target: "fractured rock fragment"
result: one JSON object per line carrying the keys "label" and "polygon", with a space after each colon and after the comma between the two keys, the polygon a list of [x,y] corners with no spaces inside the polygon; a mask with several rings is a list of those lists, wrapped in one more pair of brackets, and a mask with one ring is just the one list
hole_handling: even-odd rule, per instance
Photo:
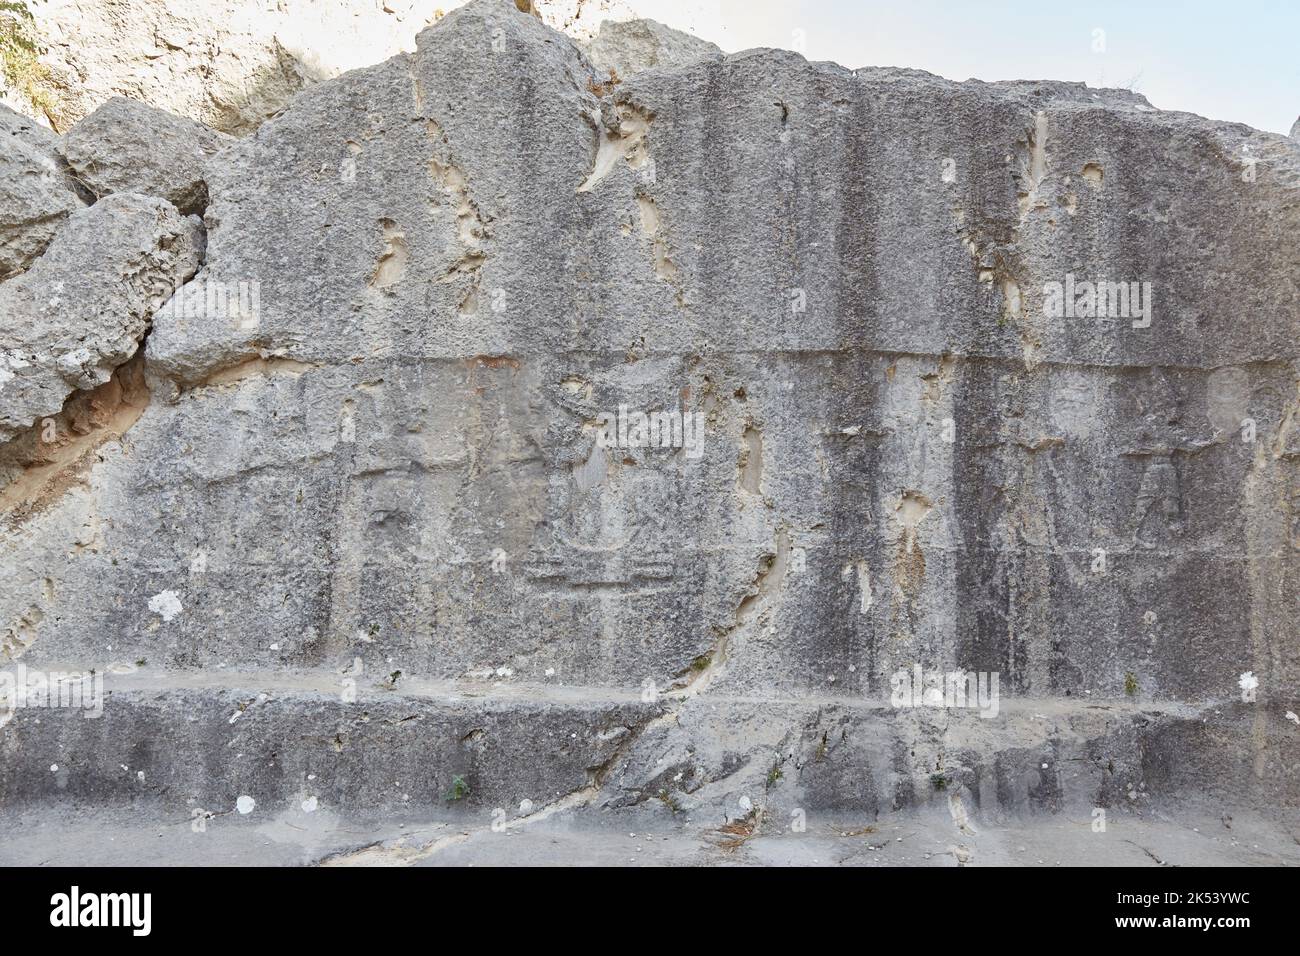
{"label": "fractured rock fragment", "polygon": [[134,354],[156,307],[197,270],[202,247],[201,228],[196,218],[183,216],[162,199],[123,192],[74,213],[44,255],[22,275],[0,285],[0,441],[8,440],[42,416],[58,412],[72,390],[95,388],[108,380],[114,368]]}
{"label": "fractured rock fragment", "polygon": [[0,281],[22,272],[44,251],[69,215],[83,206],[74,181],[64,167],[55,149],[56,137],[40,125],[0,105]]}
{"label": "fractured rock fragment", "polygon": [[201,213],[207,202],[207,188],[204,171],[206,161],[233,139],[201,124],[124,97],[114,97],[75,126],[62,138],[59,148],[79,180],[100,197],[121,192],[133,192],[165,198],[184,214]]}

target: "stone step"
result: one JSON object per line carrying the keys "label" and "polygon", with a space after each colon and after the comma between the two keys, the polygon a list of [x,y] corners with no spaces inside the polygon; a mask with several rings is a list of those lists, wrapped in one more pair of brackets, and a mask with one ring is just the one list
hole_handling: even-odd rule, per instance
{"label": "stone step", "polygon": [[265,807],[295,806],[307,800],[339,812],[463,811],[476,814],[548,805],[582,792],[584,801],[612,807],[657,803],[672,813],[719,809],[736,816],[762,805],[779,812],[838,810],[875,814],[950,801],[956,794],[969,810],[1002,813],[1079,811],[1098,806],[1138,807],[1191,794],[1290,806],[1300,766],[1300,730],[1285,717],[1296,704],[1227,702],[1209,705],[1131,700],[1004,699],[988,718],[973,708],[895,708],[886,701],[831,695],[784,698],[676,691],[651,696],[636,688],[430,681],[404,676],[354,678],[332,672],[165,671],[146,668],[82,681],[80,699],[65,685],[63,707],[24,706],[12,712],[0,737],[0,806],[10,809],[54,802],[104,807],[150,799],[175,810],[232,811],[244,796]]}
{"label": "stone step", "polygon": [[168,805],[226,811],[243,796],[276,804],[315,798],[324,806],[380,809],[410,806],[481,806],[501,801],[543,803],[585,786],[636,727],[661,708],[631,695],[592,695],[568,688],[521,692],[511,688],[410,686],[391,691],[358,685],[354,700],[339,674],[168,672],[153,675],[143,671],[102,679],[102,714],[79,708],[19,707],[0,736],[0,756],[7,771],[0,776],[0,805],[8,808],[51,799],[95,806],[149,797]]}

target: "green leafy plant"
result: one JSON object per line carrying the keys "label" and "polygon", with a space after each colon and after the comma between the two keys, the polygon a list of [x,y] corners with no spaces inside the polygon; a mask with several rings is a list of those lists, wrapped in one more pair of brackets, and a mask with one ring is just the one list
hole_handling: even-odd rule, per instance
{"label": "green leafy plant", "polygon": [[1126,695],[1133,696],[1138,692],[1138,682],[1136,677],[1132,672],[1128,672],[1125,676],[1124,686]]}
{"label": "green leafy plant", "polygon": [[48,88],[48,72],[38,59],[41,50],[32,15],[23,0],[0,0],[0,74],[6,88],[14,90],[53,121],[52,114],[57,104]]}
{"label": "green leafy plant", "polygon": [[783,777],[783,773],[780,767],[780,761],[778,760],[769,771],[766,782],[766,788],[769,790],[779,782]]}
{"label": "green leafy plant", "polygon": [[449,791],[445,794],[443,799],[448,802],[453,802],[458,801],[466,797],[469,792],[469,787],[464,778],[460,775],[453,775]]}

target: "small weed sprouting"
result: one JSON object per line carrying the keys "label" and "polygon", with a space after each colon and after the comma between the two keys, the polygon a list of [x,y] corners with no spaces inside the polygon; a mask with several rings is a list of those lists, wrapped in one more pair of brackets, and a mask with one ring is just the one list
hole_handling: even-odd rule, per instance
{"label": "small weed sprouting", "polygon": [[660,789],[656,796],[656,798],[671,810],[674,814],[683,812],[683,808],[674,794],[665,789]]}
{"label": "small weed sprouting", "polygon": [[783,773],[781,769],[781,763],[779,758],[770,769],[766,779],[766,789],[771,790],[783,777]]}
{"label": "small weed sprouting", "polygon": [[446,802],[455,802],[463,799],[469,794],[470,789],[464,778],[460,775],[453,775],[450,787],[448,791],[443,798]]}

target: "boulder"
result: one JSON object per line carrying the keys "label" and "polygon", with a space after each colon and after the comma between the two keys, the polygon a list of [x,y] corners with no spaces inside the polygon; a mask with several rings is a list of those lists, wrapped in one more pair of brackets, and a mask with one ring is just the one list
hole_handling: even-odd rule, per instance
{"label": "boulder", "polygon": [[198,268],[203,238],[197,219],[182,216],[165,200],[122,192],[74,213],[44,255],[23,274],[0,285],[0,442],[6,441],[44,416],[58,413],[72,391],[93,389],[107,382],[113,370],[135,354],[155,309]]}
{"label": "boulder", "polygon": [[0,254],[0,281],[21,273],[44,251],[70,214],[83,206],[75,181],[71,178],[55,148],[56,137],[42,126],[0,105]]}
{"label": "boulder", "polygon": [[77,179],[99,197],[125,192],[163,197],[183,214],[203,213],[208,195],[204,169],[208,160],[233,139],[199,124],[125,97],[114,97],[63,135],[58,148]]}

